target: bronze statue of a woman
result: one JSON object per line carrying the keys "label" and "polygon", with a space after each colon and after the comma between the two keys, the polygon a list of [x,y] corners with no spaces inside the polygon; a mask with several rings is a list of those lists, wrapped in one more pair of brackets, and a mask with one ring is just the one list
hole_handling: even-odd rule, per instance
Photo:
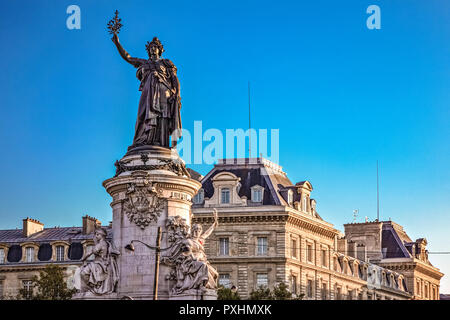
{"label": "bronze statue of a woman", "polygon": [[[146,47],[149,59],[132,58],[119,42],[118,33],[121,26],[120,21],[117,16],[118,12],[116,11],[115,21],[113,20],[107,25],[113,35],[112,40],[116,46],[122,58],[137,69],[136,76],[140,81],[140,85],[139,90],[142,91],[139,103],[138,112],[133,143],[128,149],[130,150],[138,147],[151,145],[164,147],[168,148],[176,146],[177,139],[181,136],[181,123],[180,110],[181,106],[180,89],[180,85],[177,76],[177,70],[174,64],[170,60],[160,58],[165,49],[156,36],[151,42],[147,42]],[[172,146],[170,146],[170,136],[172,140]]]}

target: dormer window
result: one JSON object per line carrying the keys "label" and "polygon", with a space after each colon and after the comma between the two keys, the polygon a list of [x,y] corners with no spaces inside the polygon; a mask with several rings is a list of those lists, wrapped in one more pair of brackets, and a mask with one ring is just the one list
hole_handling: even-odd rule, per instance
{"label": "dormer window", "polygon": [[288,203],[291,207],[293,204],[293,192],[292,190],[288,190]]}
{"label": "dormer window", "polygon": [[263,194],[264,188],[258,185],[254,185],[256,186],[251,187],[251,200],[252,202],[261,203],[263,200]]}
{"label": "dormer window", "polygon": [[228,188],[222,188],[221,191],[221,202],[222,204],[226,204],[230,203],[230,189]]}
{"label": "dormer window", "polygon": [[28,247],[25,249],[26,257],[26,262],[34,262],[34,247]]}
{"label": "dormer window", "polygon": [[60,245],[58,246],[56,246],[56,261],[64,261],[64,256],[65,250],[64,246]]}
{"label": "dormer window", "polygon": [[4,248],[0,248],[0,264],[6,263],[5,262],[5,250]]}
{"label": "dormer window", "polygon": [[303,202],[302,206],[303,212],[308,212],[308,204],[307,206],[308,199],[306,195],[304,195],[303,198]]}
{"label": "dormer window", "polygon": [[194,204],[202,204],[204,200],[204,189],[200,189],[196,195],[194,196],[193,201]]}
{"label": "dormer window", "polygon": [[234,174],[230,172],[220,172],[211,179],[214,191],[210,198],[206,197],[203,200],[204,207],[208,208],[209,207],[221,206],[221,205],[229,207],[230,206],[243,206],[247,205],[247,198],[245,195],[239,196],[240,180],[241,179]]}

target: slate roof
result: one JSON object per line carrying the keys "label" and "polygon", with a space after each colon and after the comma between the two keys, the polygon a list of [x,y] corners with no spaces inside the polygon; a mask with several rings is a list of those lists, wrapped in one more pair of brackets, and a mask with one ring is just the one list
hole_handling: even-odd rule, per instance
{"label": "slate roof", "polygon": [[[287,202],[287,195],[289,188],[294,191],[294,201],[300,201],[300,195],[297,191],[299,185],[304,183],[305,181],[300,182],[296,185],[293,184],[279,165],[275,164],[268,160],[263,158],[246,158],[242,159],[221,159],[208,174],[201,180],[204,192],[204,197],[211,198],[214,193],[214,189],[212,179],[217,175],[223,172],[229,172],[239,177],[241,186],[238,192],[239,197],[245,196],[250,200],[251,198],[251,187],[258,185],[264,188],[262,205],[277,205],[290,206]],[[254,203],[248,201],[246,206],[260,206],[262,203]],[[316,218],[323,220],[316,212]],[[202,206],[193,204],[194,207]]]}
{"label": "slate roof", "polygon": [[[0,243],[16,244],[30,241],[35,242],[49,242],[59,240],[67,241],[68,242],[77,241],[79,242],[86,239],[92,239],[93,234],[82,234],[82,227],[55,227],[53,228],[45,228],[41,231],[34,234],[29,237],[24,237],[22,229],[0,230]],[[112,229],[109,227],[104,227],[108,233],[108,238],[112,237]]]}
{"label": "slate roof", "polygon": [[[214,190],[212,182],[213,177],[222,172],[230,172],[240,178],[241,186],[238,193],[240,197],[245,196],[249,199],[251,199],[251,187],[257,185],[264,187],[263,200],[262,205],[275,205],[286,204],[279,190],[287,186],[293,186],[292,183],[283,171],[279,170],[274,170],[266,165],[260,160],[256,163],[249,163],[248,158],[246,163],[240,163],[236,161],[234,164],[224,163],[216,164],[214,168],[203,178],[202,183],[205,194],[205,197],[211,198],[214,194]],[[251,201],[247,204],[251,205]]]}

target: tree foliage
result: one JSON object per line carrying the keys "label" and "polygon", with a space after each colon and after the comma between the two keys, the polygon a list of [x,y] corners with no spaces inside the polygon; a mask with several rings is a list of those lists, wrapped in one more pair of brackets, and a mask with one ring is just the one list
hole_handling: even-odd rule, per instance
{"label": "tree foliage", "polygon": [[239,300],[241,299],[237,291],[234,291],[229,288],[226,288],[220,285],[217,291],[217,299],[220,300]]}
{"label": "tree foliage", "polygon": [[262,286],[261,286],[256,290],[251,292],[250,297],[251,300],[273,300],[273,296],[271,291],[269,288]]}
{"label": "tree foliage", "polygon": [[65,280],[63,270],[59,265],[47,265],[44,270],[40,271],[39,277],[35,276],[31,279],[32,283],[32,290],[28,291],[24,288],[19,290],[19,298],[29,300],[69,300],[77,290],[75,289],[69,289]]}
{"label": "tree foliage", "polygon": [[284,283],[282,282],[277,285],[271,291],[268,287],[261,286],[256,290],[251,292],[250,297],[251,300],[285,300],[298,299],[298,297],[294,298],[292,294],[288,289],[288,286]]}
{"label": "tree foliage", "polygon": [[283,282],[282,282],[277,286],[275,286],[272,292],[273,298],[276,300],[288,300],[292,298],[292,293],[288,290],[288,286]]}

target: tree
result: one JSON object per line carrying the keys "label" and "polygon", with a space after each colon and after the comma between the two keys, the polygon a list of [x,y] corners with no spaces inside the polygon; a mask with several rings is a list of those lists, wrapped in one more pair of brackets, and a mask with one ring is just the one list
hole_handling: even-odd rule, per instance
{"label": "tree", "polygon": [[32,286],[31,292],[24,288],[19,290],[19,298],[29,300],[69,300],[77,290],[75,289],[69,289],[65,280],[64,277],[63,269],[57,265],[47,265],[44,270],[40,271],[39,277],[35,276],[32,279]]}
{"label": "tree", "polygon": [[292,298],[292,293],[288,290],[288,286],[283,282],[282,281],[279,285],[274,287],[272,295],[275,300],[288,300]]}
{"label": "tree", "polygon": [[[292,293],[288,290],[288,286],[284,283],[282,282],[275,286],[272,291],[268,288],[267,287],[261,286],[256,290],[251,292],[250,297],[251,300],[287,300],[294,299]],[[303,297],[298,297],[295,299],[300,299]]]}
{"label": "tree", "polygon": [[217,299],[220,300],[239,300],[241,299],[237,291],[233,291],[232,289],[223,287],[224,286],[219,286],[219,287],[217,291]]}
{"label": "tree", "polygon": [[257,290],[251,292],[250,297],[251,300],[273,300],[273,296],[271,290],[268,288],[264,286],[260,286]]}

